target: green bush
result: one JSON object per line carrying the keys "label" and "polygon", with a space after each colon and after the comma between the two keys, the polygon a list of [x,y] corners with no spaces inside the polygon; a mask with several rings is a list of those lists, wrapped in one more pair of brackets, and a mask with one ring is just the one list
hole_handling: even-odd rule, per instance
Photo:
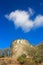
{"label": "green bush", "polygon": [[24,55],[20,55],[22,56],[18,57],[18,59],[17,59],[20,63],[22,65],[24,62],[25,64],[26,59]]}

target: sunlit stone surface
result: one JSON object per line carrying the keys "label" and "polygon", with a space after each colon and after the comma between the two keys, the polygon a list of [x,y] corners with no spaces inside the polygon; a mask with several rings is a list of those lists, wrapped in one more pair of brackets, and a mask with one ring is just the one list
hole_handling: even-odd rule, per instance
{"label": "sunlit stone surface", "polygon": [[12,49],[11,51],[12,55],[12,57],[16,57],[16,58],[21,55],[23,54],[27,54],[25,50],[25,46],[28,46],[29,45],[27,40],[19,39],[17,40],[12,42],[11,50]]}

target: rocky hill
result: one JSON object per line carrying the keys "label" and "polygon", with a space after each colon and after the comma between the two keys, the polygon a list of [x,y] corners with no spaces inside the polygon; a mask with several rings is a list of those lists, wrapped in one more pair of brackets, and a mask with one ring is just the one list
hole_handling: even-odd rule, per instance
{"label": "rocky hill", "polygon": [[36,46],[32,46],[27,40],[22,39],[18,39],[18,40],[13,41],[10,47],[3,50],[0,49],[0,65],[43,65],[43,42]]}
{"label": "rocky hill", "polygon": [[30,44],[27,40],[19,39],[14,41],[13,40],[11,47],[11,53],[12,57],[15,57],[16,58],[22,55],[23,54],[27,55],[27,49],[30,48],[35,48],[31,45]]}

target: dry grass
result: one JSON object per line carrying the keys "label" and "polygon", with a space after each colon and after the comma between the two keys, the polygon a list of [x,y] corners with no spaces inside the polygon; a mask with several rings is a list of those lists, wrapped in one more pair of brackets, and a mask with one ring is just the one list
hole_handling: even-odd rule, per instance
{"label": "dry grass", "polygon": [[[6,57],[4,58],[0,58],[0,65],[21,65],[16,59],[17,58]],[[41,64],[31,64],[31,59],[29,63],[29,61],[24,63],[25,64],[21,64],[24,65],[43,65],[43,63]]]}
{"label": "dry grass", "polygon": [[0,65],[20,65],[20,63],[14,58],[10,58],[4,57],[6,58],[0,58]]}

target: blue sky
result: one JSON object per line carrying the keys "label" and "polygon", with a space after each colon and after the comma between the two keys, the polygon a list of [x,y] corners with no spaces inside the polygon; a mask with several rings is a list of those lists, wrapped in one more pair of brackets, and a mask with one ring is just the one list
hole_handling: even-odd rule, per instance
{"label": "blue sky", "polygon": [[1,49],[9,47],[13,39],[14,40],[21,38],[19,39],[25,39],[29,41],[32,45],[36,45],[43,41],[43,0],[0,0],[0,48],[3,48]]}

